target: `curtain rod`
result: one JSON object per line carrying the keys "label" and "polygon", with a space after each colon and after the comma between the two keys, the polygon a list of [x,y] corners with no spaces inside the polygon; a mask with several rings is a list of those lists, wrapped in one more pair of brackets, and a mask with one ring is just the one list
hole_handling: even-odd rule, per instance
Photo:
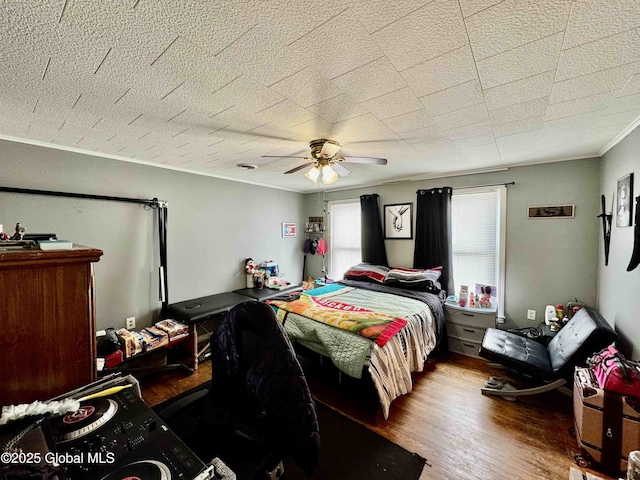
{"label": "curtain rod", "polygon": [[0,186],[0,192],[28,194],[89,199],[115,201],[143,204],[158,210],[158,227],[160,256],[159,277],[159,299],[162,303],[164,309],[168,304],[168,285],[167,262],[167,225],[168,201],[161,201],[156,198],[152,199],[139,199],[124,197],[85,194],[53,191],[6,187]]}
{"label": "curtain rod", "polygon": [[145,204],[154,207],[167,207],[169,202],[160,201],[156,198],[152,199],[139,199],[123,197],[85,194],[53,191],[5,187],[0,186],[0,192],[31,194],[53,196],[67,197],[102,200],[117,201]]}
{"label": "curtain rod", "polygon": [[506,183],[502,183],[488,184],[478,185],[459,187],[451,187],[455,190],[456,189],[462,189],[479,188],[495,186],[504,186],[515,185],[515,182],[510,182]]}
{"label": "curtain rod", "polygon": [[463,189],[482,188],[496,186],[504,186],[515,185],[515,182],[509,182],[507,183],[503,183],[487,184],[467,186],[453,187],[435,187],[432,189],[420,189],[415,193],[418,193],[430,190],[435,190],[443,188],[450,188],[453,190]]}

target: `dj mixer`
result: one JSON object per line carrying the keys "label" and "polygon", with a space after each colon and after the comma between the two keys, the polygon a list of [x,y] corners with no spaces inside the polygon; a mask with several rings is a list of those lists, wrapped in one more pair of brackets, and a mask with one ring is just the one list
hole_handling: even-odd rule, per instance
{"label": "dj mixer", "polygon": [[78,389],[48,402],[72,399],[79,400],[80,407],[62,415],[44,415],[35,420],[29,417],[14,421],[15,427],[10,424],[0,428],[0,450],[2,454],[0,465],[0,478],[16,479],[20,478],[40,478],[50,480],[195,480],[213,479],[235,480],[236,476],[220,459],[206,459],[207,465],[193,452],[139,396],[139,386],[124,379],[117,379],[106,384],[91,385],[88,390]]}
{"label": "dj mixer", "polygon": [[69,480],[84,479],[129,479],[136,478],[153,480],[193,479],[205,468],[204,464],[162,421],[138,396],[133,389],[125,389],[113,395],[84,401],[79,410],[51,420],[50,424],[59,462],[66,467],[66,475]]}

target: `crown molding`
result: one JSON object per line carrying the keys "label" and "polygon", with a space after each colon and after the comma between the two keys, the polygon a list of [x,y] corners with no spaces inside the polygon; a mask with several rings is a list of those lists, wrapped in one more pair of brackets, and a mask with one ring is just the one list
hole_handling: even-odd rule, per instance
{"label": "crown molding", "polygon": [[634,121],[619,134],[604,147],[598,154],[602,157],[606,153],[612,148],[620,142],[636,128],[640,123],[640,115]]}

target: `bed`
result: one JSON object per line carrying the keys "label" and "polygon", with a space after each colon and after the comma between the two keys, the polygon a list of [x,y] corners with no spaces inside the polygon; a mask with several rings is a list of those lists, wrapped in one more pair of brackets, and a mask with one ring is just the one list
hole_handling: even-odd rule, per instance
{"label": "bed", "polygon": [[[270,301],[291,340],[331,359],[338,369],[345,374],[360,379],[365,369],[370,375],[379,398],[384,418],[388,418],[391,404],[394,399],[412,391],[412,372],[421,372],[429,355],[440,346],[441,340],[446,341],[443,306],[445,294],[438,288],[432,288],[428,291],[405,283],[394,285],[384,284],[390,270],[385,267],[375,267],[383,273],[374,277],[363,275],[345,275],[347,278],[336,283],[303,292],[297,301]],[[361,264],[352,268],[350,272],[371,271],[371,266]]]}

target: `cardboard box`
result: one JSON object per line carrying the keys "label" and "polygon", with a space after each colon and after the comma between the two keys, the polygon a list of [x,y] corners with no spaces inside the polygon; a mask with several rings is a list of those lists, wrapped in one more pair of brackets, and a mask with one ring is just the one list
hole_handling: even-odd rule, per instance
{"label": "cardboard box", "polygon": [[169,339],[169,345],[172,345],[185,339],[189,337],[189,333],[185,333],[173,337]]}
{"label": "cardboard box", "polygon": [[189,330],[187,326],[175,320],[171,319],[166,319],[156,323],[155,326],[159,329],[166,332],[171,340],[175,337],[182,335],[188,334]]}
{"label": "cardboard box", "polygon": [[121,347],[125,358],[129,358],[137,354],[142,352],[144,348],[144,340],[141,333],[136,331],[129,331],[123,328],[122,328],[116,333],[120,339]]}
{"label": "cardboard box", "polygon": [[600,388],[590,369],[577,367],[575,371],[573,396],[575,429],[579,446],[585,450],[594,460],[602,466],[603,470],[616,476],[621,472],[626,471],[628,456],[631,451],[640,450],[640,400],[634,397],[626,396],[606,391]]}
{"label": "cardboard box", "polygon": [[144,343],[144,351],[150,351],[168,345],[169,341],[168,333],[156,327],[150,327],[143,329],[140,333],[142,334]]}

